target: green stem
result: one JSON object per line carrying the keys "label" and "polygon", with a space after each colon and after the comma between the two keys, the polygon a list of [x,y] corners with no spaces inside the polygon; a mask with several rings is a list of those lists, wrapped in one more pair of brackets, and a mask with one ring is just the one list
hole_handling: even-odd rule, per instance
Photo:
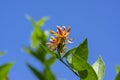
{"label": "green stem", "polygon": [[62,63],[70,69],[75,75],[79,77],[79,75],[67,64],[61,59],[59,59]]}

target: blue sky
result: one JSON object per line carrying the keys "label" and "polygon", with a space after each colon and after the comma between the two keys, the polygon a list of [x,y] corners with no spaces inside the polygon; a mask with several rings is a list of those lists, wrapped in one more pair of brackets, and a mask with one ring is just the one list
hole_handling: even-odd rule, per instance
{"label": "blue sky", "polygon": [[[9,74],[10,78],[10,80],[37,80],[32,74],[26,66],[25,63],[28,62],[41,69],[43,67],[40,67],[37,61],[32,57],[24,52],[21,48],[24,46],[29,46],[30,44],[30,34],[33,28],[30,22],[26,19],[25,15],[29,14],[31,16],[36,20],[39,20],[41,17],[46,16],[51,16],[50,20],[46,22],[45,27],[44,25],[43,29],[51,30],[50,29],[56,30],[56,25],[60,25],[60,26],[64,25],[66,26],[70,25],[72,29],[71,32],[70,37],[75,38],[74,43],[74,44],[67,46],[70,48],[77,46],[79,43],[87,37],[88,38],[89,48],[89,62],[92,64],[97,59],[99,55],[102,56],[103,60],[105,61],[106,69],[104,80],[114,80],[116,73],[115,67],[116,65],[120,65],[120,34],[120,1],[118,0],[58,0],[7,0],[1,0],[0,3],[0,50],[6,50],[7,54],[3,57],[0,58],[0,64],[12,61],[16,62]],[[57,61],[52,67],[52,69],[57,77],[60,79],[61,78],[65,78],[65,80],[79,80],[68,68],[64,66],[61,62]]]}

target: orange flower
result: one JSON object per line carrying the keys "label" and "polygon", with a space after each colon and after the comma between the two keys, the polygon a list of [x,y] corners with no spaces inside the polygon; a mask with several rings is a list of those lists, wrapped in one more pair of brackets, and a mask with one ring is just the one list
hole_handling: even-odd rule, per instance
{"label": "orange flower", "polygon": [[66,26],[59,27],[61,26],[57,26],[57,32],[54,31],[50,31],[51,33],[57,37],[63,37],[63,38],[68,36],[70,33],[70,28],[69,26],[67,31],[65,27]]}
{"label": "orange flower", "polygon": [[47,46],[53,50],[56,50],[59,43],[60,43],[60,39],[58,38],[56,38],[52,36],[51,35],[50,42],[46,43],[50,46]]}
{"label": "orange flower", "polygon": [[46,44],[50,45],[48,47],[52,49],[53,50],[57,50],[59,54],[60,52],[60,54],[65,50],[66,46],[65,45],[69,43],[71,43],[71,39],[69,38],[68,37],[69,33],[70,35],[70,28],[69,26],[67,31],[65,27],[66,26],[59,27],[61,26],[57,26],[57,32],[53,31],[50,31],[52,35],[53,34],[55,37],[52,36],[50,39],[50,42]]}
{"label": "orange flower", "polygon": [[71,41],[72,40],[68,38],[68,36],[70,33],[71,28],[69,26],[67,31],[65,26],[59,27],[61,26],[57,26],[57,32],[53,31],[49,31],[52,32],[50,33],[57,37],[62,38],[60,39],[64,39],[65,44],[72,43]]}

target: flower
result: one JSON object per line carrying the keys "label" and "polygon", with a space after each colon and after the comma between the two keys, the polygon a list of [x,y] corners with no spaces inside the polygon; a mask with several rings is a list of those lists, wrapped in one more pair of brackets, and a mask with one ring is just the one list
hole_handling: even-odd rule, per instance
{"label": "flower", "polygon": [[65,50],[66,46],[65,45],[69,43],[72,43],[70,38],[67,36],[70,34],[70,30],[71,30],[69,26],[67,31],[65,26],[59,27],[61,26],[57,26],[57,31],[56,32],[51,30],[51,32],[50,30],[51,34],[52,34],[56,37],[51,36],[50,41],[51,42],[47,43],[49,48],[51,48],[53,50],[57,50],[59,54],[60,52],[60,54]]}
{"label": "flower", "polygon": [[61,26],[57,26],[57,32],[53,31],[49,31],[52,32],[50,33],[56,36],[57,37],[62,37],[60,38],[64,37],[63,38],[68,36],[70,33],[71,28],[69,26],[67,31],[65,26],[59,27]]}
{"label": "flower", "polygon": [[59,43],[60,43],[60,39],[58,38],[56,38],[52,36],[50,38],[50,42],[46,43],[50,46],[47,46],[53,50],[56,50]]}
{"label": "flower", "polygon": [[67,31],[65,26],[59,27],[61,26],[57,26],[57,32],[53,31],[49,31],[52,32],[50,33],[57,37],[62,38],[60,39],[64,39],[65,43],[65,44],[72,43],[70,38],[68,38],[69,33],[70,35],[70,31],[71,29],[69,25],[68,29]]}

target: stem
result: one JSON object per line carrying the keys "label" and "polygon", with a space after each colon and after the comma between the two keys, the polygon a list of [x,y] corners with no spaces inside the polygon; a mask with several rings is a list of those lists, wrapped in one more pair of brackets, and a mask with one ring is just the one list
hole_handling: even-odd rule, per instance
{"label": "stem", "polygon": [[67,64],[61,59],[59,59],[62,63],[70,69],[75,75],[79,77],[79,75]]}

